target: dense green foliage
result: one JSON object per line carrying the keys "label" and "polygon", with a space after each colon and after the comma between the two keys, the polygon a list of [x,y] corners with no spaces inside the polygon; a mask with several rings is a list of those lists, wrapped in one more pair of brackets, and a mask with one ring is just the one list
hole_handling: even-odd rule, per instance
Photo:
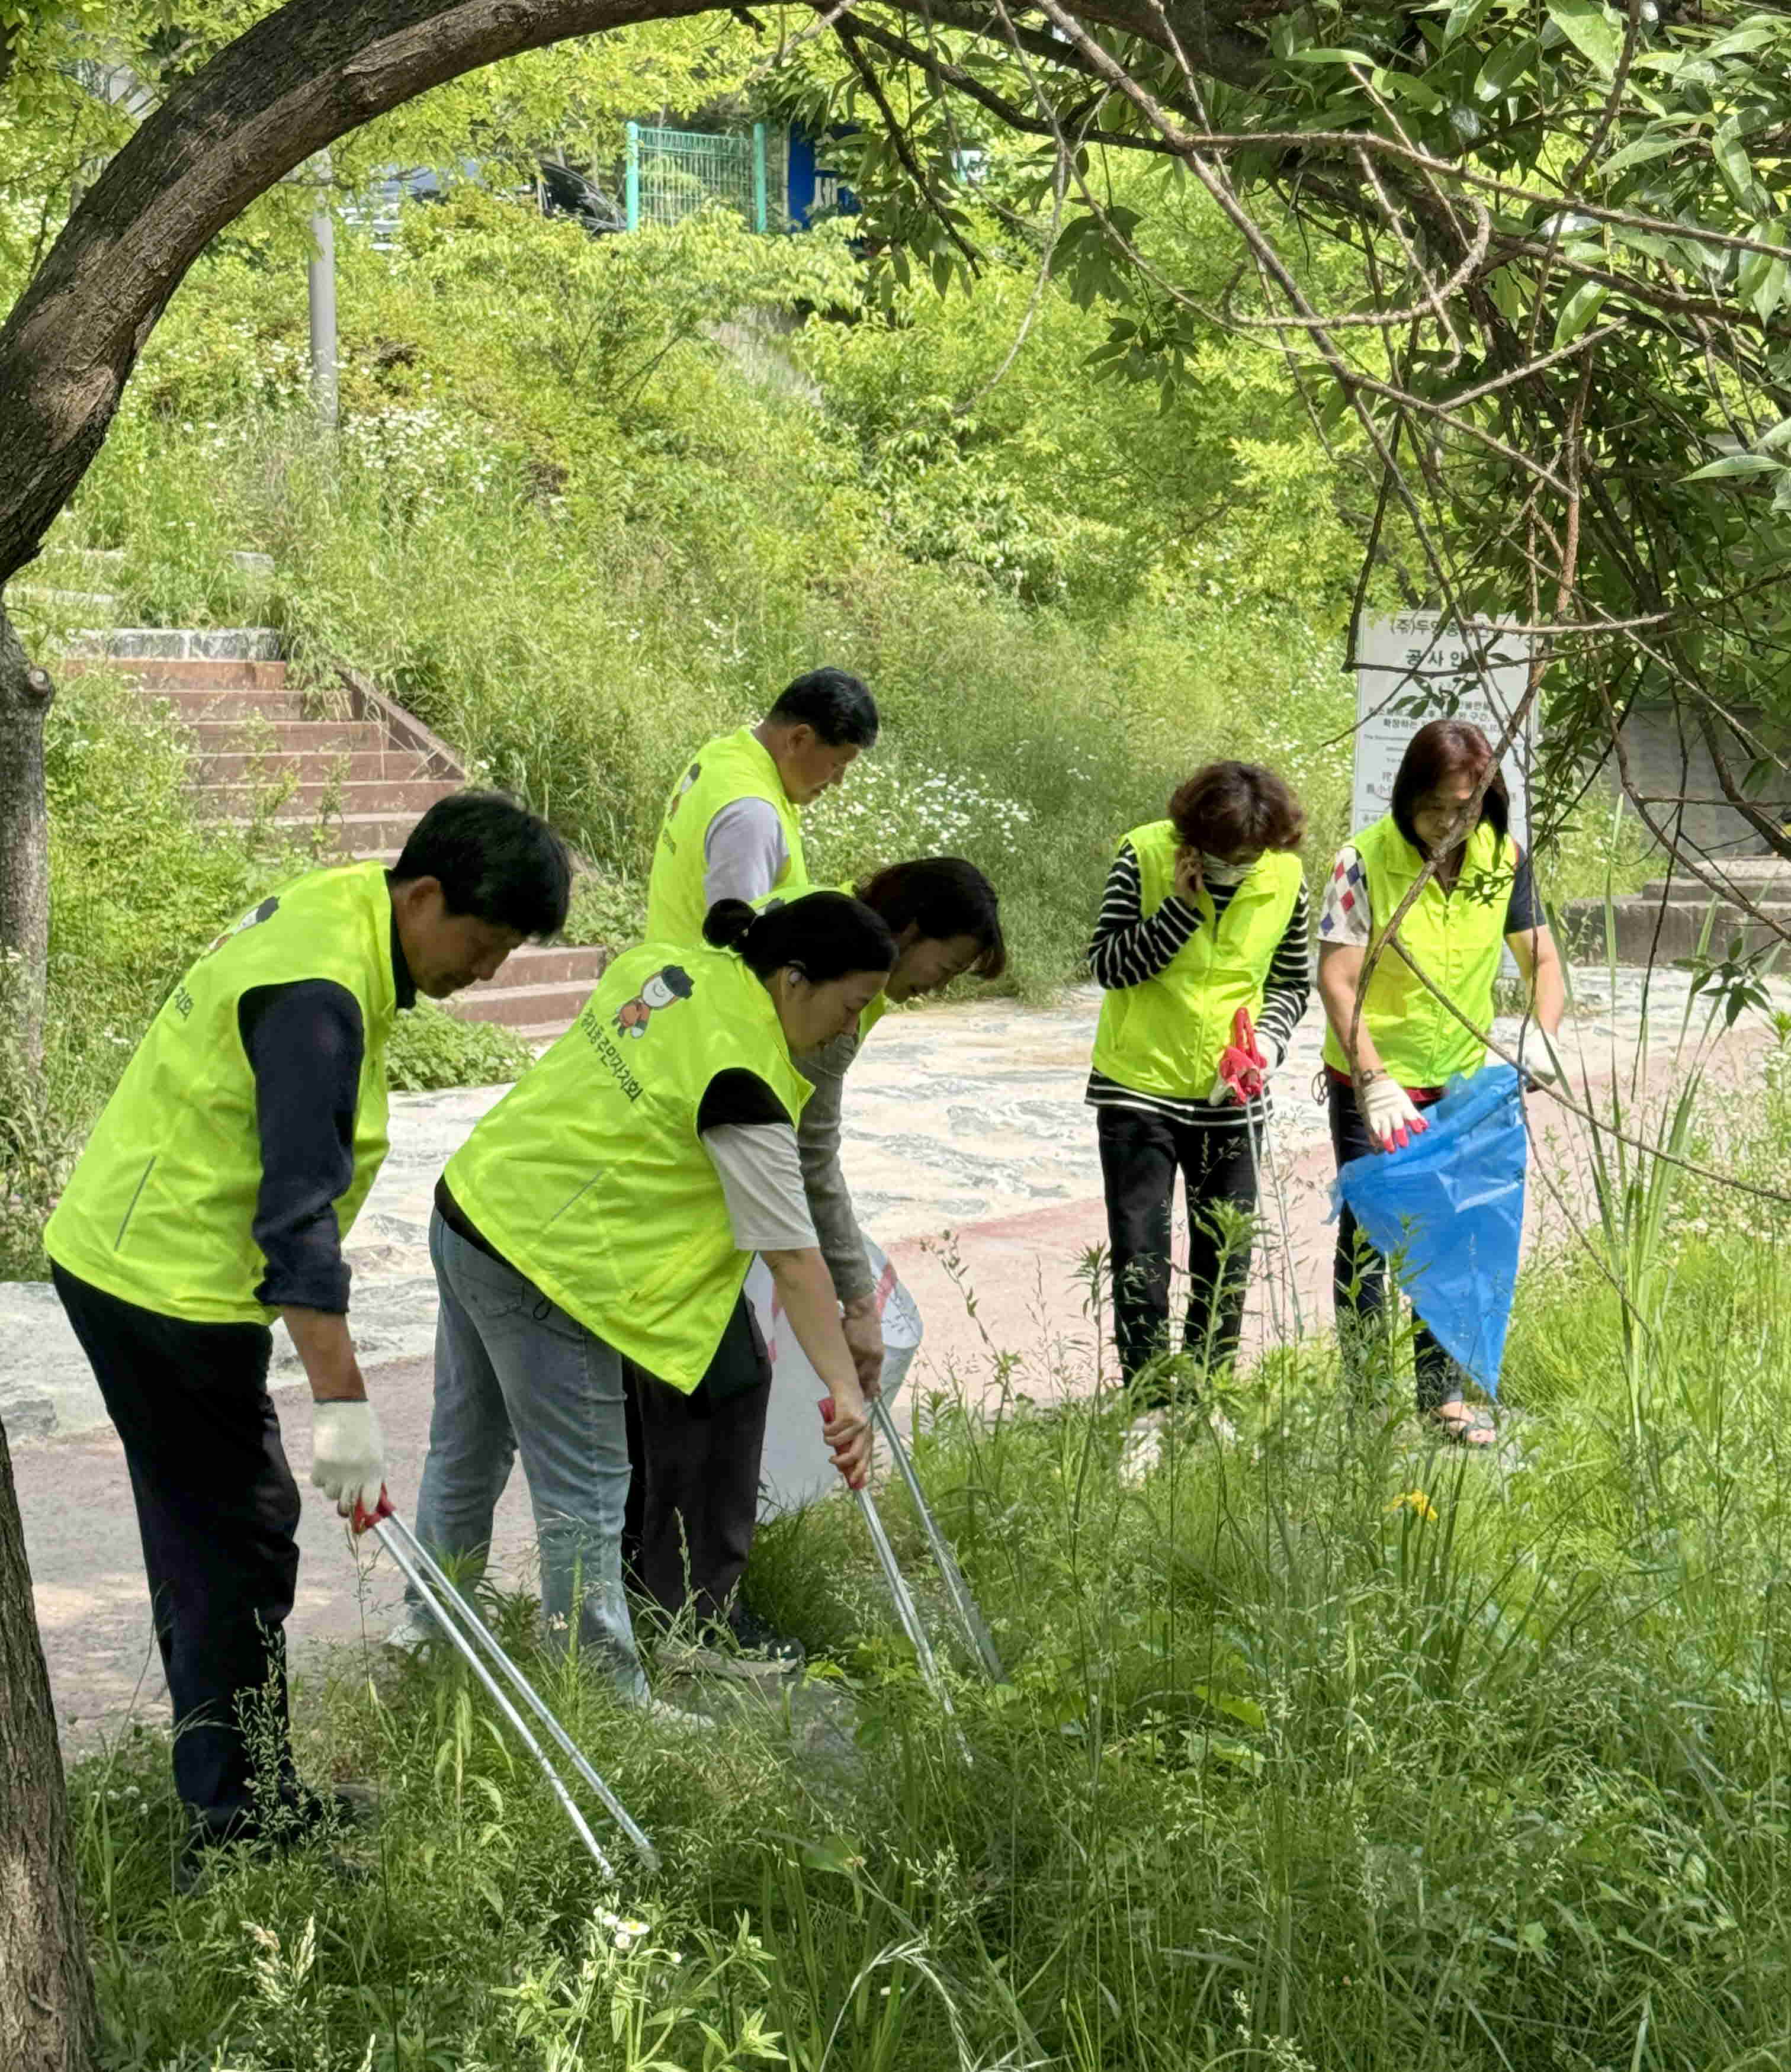
{"label": "dense green foliage", "polygon": [[[1097,1355],[1073,1346],[1052,1374],[1014,1347],[1006,1384],[929,1405],[918,1458],[1011,1670],[1008,1688],[957,1687],[970,1765],[915,1676],[851,1507],[830,1501],[770,1531],[752,1565],[763,1605],[824,1651],[789,1719],[749,1709],[692,1744],[628,1721],[572,1673],[550,1692],[665,1856],[665,1875],[603,1890],[538,1779],[447,1662],[394,1667],[349,1644],[302,1699],[303,1758],[317,1773],[377,1778],[385,1807],[379,1840],[345,1845],[376,1877],[353,1887],[315,1852],[276,1870],[243,1865],[190,1901],[168,1897],[175,1825],[159,1734],[73,1773],[112,2067],[320,2072],[445,2065],[505,2071],[772,2065],[883,2072],[1026,2065],[1085,2072],[1326,2068],[1403,2072],[1771,2064],[1791,2048],[1791,1861],[1786,1852],[1785,1346],[1783,1218],[1670,1178],[1652,1238],[1613,1173],[1612,1240],[1531,1275],[1507,1363],[1505,1459],[1430,1451],[1409,1421],[1344,1414],[1322,1347],[1271,1356],[1229,1401],[1243,1443],[1223,1450],[1186,1430],[1142,1486],[1114,1475],[1122,1410],[1086,1390]],[[1713,1145],[1741,1177],[1773,1178],[1791,1141],[1781,1055],[1750,1141]],[[918,1529],[895,1493],[883,1505],[911,1577],[929,1575]],[[511,1644],[532,1646],[532,1600],[490,1600]],[[1626,1334],[1607,1272],[1645,1297],[1646,1334]]]}

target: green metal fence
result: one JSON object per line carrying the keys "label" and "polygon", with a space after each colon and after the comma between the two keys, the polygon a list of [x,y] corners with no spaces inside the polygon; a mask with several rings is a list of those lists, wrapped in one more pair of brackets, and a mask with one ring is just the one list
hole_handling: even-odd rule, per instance
{"label": "green metal fence", "polygon": [[756,230],[763,232],[768,227],[765,126],[756,122],[749,136],[688,132],[630,123],[626,127],[625,201],[627,228],[632,231],[644,224],[673,224],[713,201],[737,210]]}

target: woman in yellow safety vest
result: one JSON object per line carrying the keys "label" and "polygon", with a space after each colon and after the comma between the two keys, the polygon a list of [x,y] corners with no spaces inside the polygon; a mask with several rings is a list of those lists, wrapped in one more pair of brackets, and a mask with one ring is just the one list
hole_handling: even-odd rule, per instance
{"label": "woman in yellow safety vest", "polygon": [[701,946],[648,944],[616,959],[573,1026],[476,1126],[438,1182],[430,1244],[440,1291],[434,1408],[418,1511],[418,1535],[438,1557],[464,1560],[488,1548],[494,1507],[520,1449],[537,1521],[549,1645],[595,1646],[628,1700],[648,1703],[624,1593],[619,1556],[629,1478],[622,1367],[624,1358],[686,1395],[698,1389],[736,1313],[751,1255],[764,1257],[798,1340],[833,1398],[826,1442],[848,1482],[863,1478],[871,1445],[864,1400],[805,1197],[795,1131],[811,1089],[791,1059],[853,1027],[885,982],[896,954],[888,928],[866,907],[839,893],[814,893],[763,914],[731,900],[710,910]]}
{"label": "woman in yellow safety vest", "polygon": [[[1096,1112],[1108,1219],[1117,1343],[1123,1378],[1140,1412],[1156,1411],[1173,1393],[1169,1338],[1171,1203],[1179,1170],[1188,1207],[1189,1289],[1183,1352],[1194,1370],[1209,1371],[1233,1362],[1238,1346],[1251,1248],[1212,1212],[1221,1202],[1252,1216],[1258,1190],[1250,1141],[1269,1114],[1266,1078],[1283,1060],[1309,999],[1309,914],[1299,854],[1305,814],[1285,782],[1262,766],[1227,761],[1204,766],[1170,797],[1167,818],[1133,829],[1120,843],[1088,956],[1094,976],[1105,991],[1085,1099]],[[1239,1009],[1248,1011],[1265,1062],[1260,1080],[1225,1071]]]}
{"label": "woman in yellow safety vest", "polygon": [[[1405,1146],[1452,1078],[1481,1068],[1504,948],[1509,946],[1530,993],[1528,1013],[1552,1040],[1565,1008],[1561,960],[1538,898],[1530,863],[1509,832],[1509,792],[1484,734],[1468,722],[1442,718],[1423,726],[1410,742],[1394,782],[1390,812],[1339,852],[1320,911],[1318,985],[1329,1022],[1324,1054],[1333,1144],[1337,1163]],[[1340,1215],[1335,1263],[1336,1309],[1347,1359],[1359,1375],[1367,1339],[1385,1308],[1385,1260],[1363,1240],[1348,1208]],[[1490,1418],[1464,1404],[1460,1371],[1420,1323],[1414,1334],[1418,1407],[1452,1442],[1490,1445],[1497,1436]],[[1383,948],[1363,991],[1361,980],[1368,954],[1431,858],[1437,868],[1398,925],[1398,946]],[[1472,828],[1460,825],[1464,810],[1489,769],[1492,771]]]}
{"label": "woman in yellow safety vest", "polygon": [[[763,1344],[744,1314],[724,1340],[703,1389],[686,1396],[634,1369],[627,1371],[632,1474],[624,1549],[632,1585],[672,1619],[691,1611],[694,1634],[657,1658],[706,1672],[739,1673],[735,1648],[760,1660],[750,1674],[800,1667],[803,1649],[742,1601],[760,1505],[760,1469],[771,1398],[770,1369]],[[864,1392],[878,1392],[885,1353],[879,1289],[839,1159],[844,1079],[871,1031],[888,1008],[940,990],[962,975],[994,979],[1005,969],[1006,952],[996,890],[980,870],[961,857],[916,858],[894,864],[846,888],[888,927],[898,953],[887,983],[851,1028],[795,1062],[813,1087],[797,1133],[807,1202]],[[779,890],[754,903],[765,911],[792,895]]]}

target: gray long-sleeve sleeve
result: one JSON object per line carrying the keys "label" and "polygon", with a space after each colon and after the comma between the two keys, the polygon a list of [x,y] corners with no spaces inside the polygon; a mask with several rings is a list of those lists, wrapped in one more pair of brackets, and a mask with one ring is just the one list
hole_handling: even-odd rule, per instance
{"label": "gray long-sleeve sleeve", "polygon": [[843,1304],[874,1293],[875,1287],[840,1160],[843,1079],[859,1047],[858,1033],[854,1030],[795,1062],[815,1088],[801,1115],[797,1138],[805,1186],[818,1240],[838,1298]]}

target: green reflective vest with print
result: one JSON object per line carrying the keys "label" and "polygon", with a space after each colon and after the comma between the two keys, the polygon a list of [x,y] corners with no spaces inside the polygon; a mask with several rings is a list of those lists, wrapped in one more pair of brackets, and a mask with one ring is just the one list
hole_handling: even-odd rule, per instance
{"label": "green reflective vest with print", "polygon": [[751,1255],[737,1250],[723,1186],[697,1129],[702,1096],[718,1073],[743,1069],[768,1083],[795,1124],[813,1088],[794,1067],[769,992],[735,952],[658,943],[643,945],[615,960],[573,1026],[480,1121],[445,1170],[455,1202],[492,1246],[570,1316],[658,1379],[688,1394],[703,1378],[745,1281]]}
{"label": "green reflective vest with print", "polygon": [[[1203,1102],[1210,1099],[1222,1052],[1229,1042],[1237,1009],[1246,1008],[1254,1018],[1261,1013],[1268,972],[1298,903],[1303,873],[1297,854],[1272,851],[1265,853],[1237,886],[1221,915],[1204,886],[1194,901],[1201,920],[1165,968],[1136,986],[1110,989],[1104,994],[1092,1063],[1103,1076],[1138,1092]],[[1165,820],[1134,829],[1126,837],[1138,862],[1141,919],[1149,919],[1174,892],[1179,841],[1172,822]]]}
{"label": "green reflective vest with print", "polygon": [[[1469,839],[1455,888],[1448,891],[1433,877],[1398,927],[1406,956],[1387,947],[1375,964],[1362,1005],[1362,1022],[1388,1074],[1402,1086],[1418,1088],[1443,1087],[1456,1074],[1472,1075],[1485,1063],[1485,1044],[1443,1004],[1447,1001],[1479,1030],[1489,1028],[1517,858],[1516,845],[1483,822]],[[1423,870],[1424,859],[1388,815],[1364,831],[1355,841],[1369,891],[1375,944]],[[1336,1071],[1348,1072],[1347,1059],[1335,1030],[1328,1029],[1324,1057]]]}
{"label": "green reflective vest with print", "polygon": [[262,1173],[254,1075],[240,1034],[239,1001],[250,989],[309,980],[333,980],[353,995],[360,1011],[364,1046],[354,1124],[352,1179],[335,1207],[340,1232],[348,1235],[389,1148],[385,1048],[397,1012],[392,910],[384,867],[376,861],[310,874],[266,898],[212,944],[165,1001],[100,1117],[44,1233],[45,1249],[66,1271],[123,1300],[163,1314],[195,1322],[266,1322],[278,1313],[255,1298],[267,1264],[251,1234]]}
{"label": "green reflective vest with print", "polygon": [[707,911],[706,836],[714,818],[727,804],[748,797],[763,800],[777,812],[788,853],[776,887],[807,882],[798,808],[788,798],[775,759],[749,728],[709,742],[681,773],[666,803],[649,878],[647,924],[648,941],[700,944]]}

